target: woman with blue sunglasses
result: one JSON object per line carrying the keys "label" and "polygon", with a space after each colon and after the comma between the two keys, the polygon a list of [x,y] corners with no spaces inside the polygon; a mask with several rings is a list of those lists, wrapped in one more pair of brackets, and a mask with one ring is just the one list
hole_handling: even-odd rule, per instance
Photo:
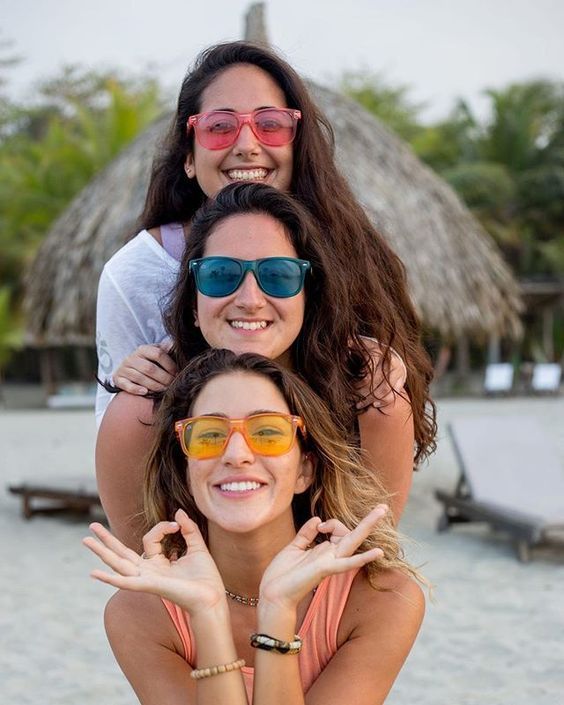
{"label": "woman with blue sunglasses", "polygon": [[[361,381],[370,373],[371,357],[354,319],[347,313],[349,280],[345,273],[334,271],[327,253],[324,237],[305,209],[287,194],[262,184],[234,184],[225,188],[195,214],[180,269],[181,273],[165,317],[166,330],[174,344],[171,353],[181,370],[196,356],[211,347],[228,349],[238,353],[253,352],[278,361],[297,372],[331,408],[334,418],[351,443],[362,446],[373,469],[393,496],[390,502],[394,516],[399,517],[409,487],[413,458],[413,417],[408,396],[398,394],[387,410],[370,409],[359,412],[356,407],[362,400]],[[98,435],[96,462],[100,495],[115,534],[131,545],[139,545],[138,517],[141,510],[142,471],[152,439],[153,398],[120,393],[107,410]],[[365,331],[374,333],[378,322],[376,318],[363,321]]]}

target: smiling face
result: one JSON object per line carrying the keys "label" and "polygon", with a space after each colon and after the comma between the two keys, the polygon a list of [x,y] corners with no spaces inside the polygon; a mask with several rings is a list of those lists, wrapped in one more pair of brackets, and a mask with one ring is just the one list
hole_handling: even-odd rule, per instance
{"label": "smiling face", "polygon": [[[230,532],[247,533],[268,527],[269,532],[275,530],[293,535],[294,528],[291,505],[294,494],[304,492],[311,483],[313,470],[310,459],[302,453],[297,441],[286,454],[272,457],[260,456],[251,450],[242,434],[235,430],[231,436],[221,456],[203,460],[189,459],[188,464],[188,480],[190,491],[199,510],[207,519],[211,538],[215,526]],[[192,415],[210,415],[240,418],[259,412],[272,411],[287,414],[291,412],[282,394],[270,380],[260,375],[244,372],[231,372],[214,378],[207,383],[198,396],[192,409]]]}
{"label": "smiling face", "polygon": [[[206,150],[194,139],[194,152],[189,154],[186,160],[187,173],[196,178],[202,190],[208,197],[212,197],[226,185],[235,181],[255,181],[268,184],[280,190],[289,191],[291,182],[293,162],[292,143],[278,147],[264,145],[256,138],[249,125],[244,125],[232,147],[218,150]],[[257,67],[249,64],[236,64],[220,73],[203,93],[200,111],[225,110],[246,113],[265,107],[296,107],[286,105],[284,93],[268,73]]]}
{"label": "smiling face", "polygon": [[[248,272],[239,288],[229,296],[217,298],[205,296],[198,292],[196,322],[210,347],[228,349],[237,353],[250,352],[260,354],[271,359],[277,359],[287,366],[290,362],[289,349],[297,337],[303,324],[305,305],[305,295],[303,290],[291,298],[275,298],[262,292],[253,274]],[[232,216],[222,221],[208,238],[203,256],[226,256],[244,260],[253,260],[268,257],[299,257],[286,231],[280,222],[265,214],[251,213]]]}

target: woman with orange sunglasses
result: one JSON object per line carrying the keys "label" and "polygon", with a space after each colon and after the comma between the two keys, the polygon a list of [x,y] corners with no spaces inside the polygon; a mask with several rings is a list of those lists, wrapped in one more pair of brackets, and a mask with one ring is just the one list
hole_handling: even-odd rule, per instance
{"label": "woman with orange sunglasses", "polygon": [[424,611],[424,599],[413,569],[402,558],[396,533],[384,503],[387,496],[350,446],[343,441],[332,414],[304,382],[285,367],[256,354],[237,355],[227,350],[210,350],[192,360],[164,394],[154,425],[155,439],[144,484],[146,522],[142,556],[124,545],[100,524],[91,525],[94,536],[83,541],[113,572],[94,570],[91,576],[120,589],[106,607],[106,628],[116,658],[143,705],[307,705],[376,705],[383,703],[417,635]]}

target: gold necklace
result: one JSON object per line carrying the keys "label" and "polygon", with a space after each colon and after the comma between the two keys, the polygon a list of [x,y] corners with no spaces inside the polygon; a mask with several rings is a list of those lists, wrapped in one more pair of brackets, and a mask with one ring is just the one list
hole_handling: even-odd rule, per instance
{"label": "gold necklace", "polygon": [[225,588],[225,592],[228,597],[233,600],[239,603],[247,606],[256,607],[259,602],[259,597],[251,596],[246,596],[231,592],[231,591]]}

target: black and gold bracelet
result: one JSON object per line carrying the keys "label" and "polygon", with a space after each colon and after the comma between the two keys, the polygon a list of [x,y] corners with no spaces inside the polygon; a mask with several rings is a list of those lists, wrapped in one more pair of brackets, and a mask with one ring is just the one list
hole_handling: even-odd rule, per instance
{"label": "black and gold bracelet", "polygon": [[268,651],[273,651],[280,654],[295,654],[299,653],[302,647],[302,639],[297,635],[294,636],[294,641],[282,641],[265,634],[255,634],[250,635],[250,644],[252,647]]}

